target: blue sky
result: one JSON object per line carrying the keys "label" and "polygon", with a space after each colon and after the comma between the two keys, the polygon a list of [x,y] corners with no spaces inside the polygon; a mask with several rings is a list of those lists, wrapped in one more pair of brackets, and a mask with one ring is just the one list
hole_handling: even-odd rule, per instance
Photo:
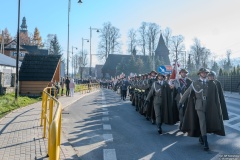
{"label": "blue sky", "polygon": [[[186,51],[192,43],[193,38],[197,37],[202,43],[213,52],[217,58],[223,58],[227,49],[231,49],[233,52],[232,57],[240,57],[240,23],[239,19],[240,13],[240,0],[82,0],[83,4],[77,4],[78,0],[71,0],[70,23],[70,52],[73,45],[81,50],[81,38],[89,38],[90,34],[89,30],[90,26],[94,28],[101,28],[104,22],[111,22],[112,25],[120,29],[122,46],[122,53],[126,54],[127,33],[131,28],[138,29],[142,21],[157,23],[163,29],[170,26],[173,35],[183,35],[185,38]],[[28,31],[34,33],[34,28],[38,27],[43,40],[47,40],[47,34],[57,34],[61,46],[65,57],[67,49],[67,27],[68,5],[68,0],[21,0],[21,20],[24,15],[27,19]],[[0,14],[0,30],[7,28],[13,37],[16,35],[17,27],[17,10],[18,0],[2,0]],[[97,45],[99,41],[98,34],[93,31],[92,38],[92,53],[97,53]],[[84,49],[89,52],[89,43],[84,42]],[[93,64],[100,63],[95,56]]]}

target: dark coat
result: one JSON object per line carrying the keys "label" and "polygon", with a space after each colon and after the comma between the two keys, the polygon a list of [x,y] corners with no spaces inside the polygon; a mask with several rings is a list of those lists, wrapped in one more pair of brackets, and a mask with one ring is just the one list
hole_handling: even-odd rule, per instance
{"label": "dark coat", "polygon": [[223,92],[222,87],[219,81],[218,80],[214,80],[214,81],[217,86],[219,97],[222,111],[223,119],[224,120],[229,120],[228,112],[227,109],[225,99]]}
{"label": "dark coat", "polygon": [[[225,132],[224,128],[222,112],[218,94],[217,86],[216,86],[215,82],[209,80],[208,85],[207,105],[206,110],[206,121],[207,133],[213,133],[218,135],[225,136]],[[201,134],[200,130],[199,121],[197,113],[195,109],[195,92],[192,90],[188,99],[188,103],[183,121],[183,124],[181,130],[184,132],[188,132],[188,136],[195,137],[199,137]]]}
{"label": "dark coat", "polygon": [[176,93],[174,92],[173,94],[173,89],[172,91],[169,85],[165,80],[164,83],[162,86],[162,101],[163,106],[162,110],[163,116],[163,120],[162,122],[166,124],[172,125],[179,121],[179,116],[176,101],[173,101],[173,95],[171,95]]}

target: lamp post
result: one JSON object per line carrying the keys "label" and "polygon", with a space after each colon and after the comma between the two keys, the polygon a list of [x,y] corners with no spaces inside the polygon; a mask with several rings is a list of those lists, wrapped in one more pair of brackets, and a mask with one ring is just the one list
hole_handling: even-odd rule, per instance
{"label": "lamp post", "polygon": [[73,52],[74,47],[76,50],[79,48],[72,46],[72,78],[75,78],[73,77],[74,73],[73,70],[74,66],[74,62],[73,59],[74,61]]}
{"label": "lamp post", "polygon": [[19,56],[20,40],[19,32],[20,16],[20,0],[18,0],[18,18],[17,33],[17,48],[16,63],[16,77],[15,92],[15,99],[16,103],[18,101],[19,87]]}
{"label": "lamp post", "polygon": [[92,75],[91,68],[92,64],[92,60],[91,49],[91,42],[92,34],[92,30],[96,30],[96,32],[99,32],[99,29],[95,28],[91,28],[91,25],[90,28],[90,62],[89,75],[90,77]]}
{"label": "lamp post", "polygon": [[[68,0],[68,31],[67,46],[67,77],[69,74],[69,22],[70,12],[71,4],[71,0]],[[83,1],[79,0],[78,3],[83,3],[81,2]]]}

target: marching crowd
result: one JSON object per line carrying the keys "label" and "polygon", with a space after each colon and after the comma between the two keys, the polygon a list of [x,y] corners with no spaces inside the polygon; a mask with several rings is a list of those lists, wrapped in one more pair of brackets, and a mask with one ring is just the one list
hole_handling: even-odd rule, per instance
{"label": "marching crowd", "polygon": [[179,77],[175,77],[173,81],[170,77],[170,75],[166,76],[155,71],[137,76],[132,77],[128,81],[125,76],[120,79],[114,84],[110,85],[121,90],[121,99],[126,100],[127,92],[128,91],[132,105],[135,106],[136,111],[143,115],[154,124],[156,124],[158,133],[163,134],[162,124],[175,125],[179,120],[179,130],[192,137],[198,137],[201,144],[206,152],[209,148],[207,137],[207,133],[213,133],[218,135],[225,136],[223,120],[227,120],[229,119],[225,100],[220,82],[216,78],[216,73],[204,68],[200,68],[198,72],[199,80],[193,81],[187,77],[188,70],[182,68],[179,72]]}

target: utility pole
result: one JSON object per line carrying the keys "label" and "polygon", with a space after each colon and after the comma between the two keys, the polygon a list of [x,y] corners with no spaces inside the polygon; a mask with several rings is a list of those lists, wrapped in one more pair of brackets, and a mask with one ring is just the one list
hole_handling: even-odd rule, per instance
{"label": "utility pole", "polygon": [[15,102],[18,102],[19,86],[19,56],[20,42],[20,38],[19,33],[20,35],[19,31],[20,17],[20,0],[18,0],[18,19],[17,34],[17,49],[16,64],[16,76],[15,91]]}

